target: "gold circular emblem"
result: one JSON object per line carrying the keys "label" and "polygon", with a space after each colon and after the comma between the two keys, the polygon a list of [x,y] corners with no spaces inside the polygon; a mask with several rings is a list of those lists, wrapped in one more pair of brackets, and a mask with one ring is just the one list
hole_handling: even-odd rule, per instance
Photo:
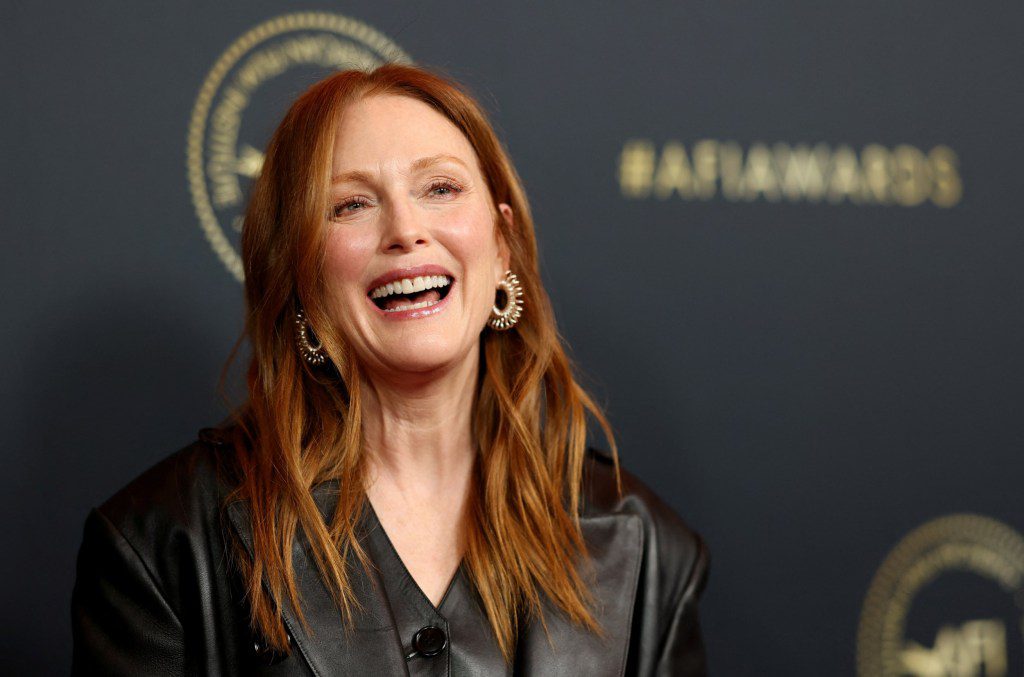
{"label": "gold circular emblem", "polygon": [[263,161],[262,149],[285,108],[304,87],[336,70],[352,68],[371,69],[385,62],[411,63],[410,58],[393,41],[361,22],[336,14],[308,12],[282,15],[261,23],[234,41],[213,66],[200,89],[192,111],[187,138],[187,166],[190,191],[201,229],[222,263],[241,282],[244,276],[237,245],[248,186],[260,171]]}
{"label": "gold circular emblem", "polygon": [[857,668],[859,677],[985,675],[989,677],[1021,673],[1021,639],[1024,628],[1024,538],[1008,526],[985,516],[958,514],[932,520],[904,537],[885,559],[871,583],[863,607],[857,637]]}

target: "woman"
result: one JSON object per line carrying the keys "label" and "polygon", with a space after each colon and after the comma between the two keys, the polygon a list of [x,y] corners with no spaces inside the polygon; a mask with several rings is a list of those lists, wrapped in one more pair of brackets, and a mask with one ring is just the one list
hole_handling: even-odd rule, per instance
{"label": "woman", "polygon": [[706,577],[708,556],[700,538],[635,478],[619,470],[616,455],[586,449],[588,411],[612,438],[603,415],[574,380],[539,276],[534,228],[520,181],[478,104],[453,83],[412,66],[386,65],[372,72],[342,71],[312,86],[293,104],[271,140],[245,216],[242,245],[246,276],[249,399],[227,425],[201,432],[199,441],[159,463],[88,515],[73,598],[74,670],[82,674],[369,674],[688,675],[705,673],[696,605]]}

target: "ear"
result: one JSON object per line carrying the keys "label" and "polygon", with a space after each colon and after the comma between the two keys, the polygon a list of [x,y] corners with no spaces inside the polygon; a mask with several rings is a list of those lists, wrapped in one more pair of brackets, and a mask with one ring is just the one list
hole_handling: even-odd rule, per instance
{"label": "ear", "polygon": [[[511,252],[507,242],[500,228],[496,228],[495,234],[498,246],[498,260],[496,264],[501,269],[497,271],[496,282],[504,279],[505,273],[510,267]],[[498,208],[499,214],[506,222],[510,231],[514,231],[516,227],[512,208],[507,203],[499,203]]]}

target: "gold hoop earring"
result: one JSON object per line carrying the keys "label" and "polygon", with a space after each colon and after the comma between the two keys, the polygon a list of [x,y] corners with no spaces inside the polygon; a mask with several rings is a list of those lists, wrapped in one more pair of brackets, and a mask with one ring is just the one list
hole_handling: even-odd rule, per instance
{"label": "gold hoop earring", "polygon": [[[326,360],[326,356],[322,344],[315,335],[304,314],[304,310],[300,308],[296,313],[295,320],[295,335],[297,346],[302,357],[312,366],[320,366],[324,364]],[[316,341],[315,346],[310,340],[310,336]]]}
{"label": "gold hoop earring", "polygon": [[494,330],[508,330],[516,324],[522,315],[523,303],[522,299],[523,293],[522,287],[516,275],[508,270],[504,279],[499,282],[498,289],[504,292],[505,296],[504,308],[493,307],[488,323]]}

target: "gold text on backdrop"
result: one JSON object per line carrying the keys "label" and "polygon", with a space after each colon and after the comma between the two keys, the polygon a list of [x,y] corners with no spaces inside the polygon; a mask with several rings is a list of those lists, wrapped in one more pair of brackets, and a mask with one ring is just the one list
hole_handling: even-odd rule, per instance
{"label": "gold text on backdrop", "polygon": [[659,148],[648,139],[631,139],[625,143],[619,156],[618,177],[622,196],[632,199],[660,199],[709,200],[719,196],[729,201],[769,201],[848,203],[860,205],[882,205],[917,206],[929,201],[938,207],[949,208],[961,201],[963,190],[956,153],[945,145],[936,145],[927,152],[906,144],[889,148],[879,144],[868,144],[858,152],[848,145],[831,146],[821,143],[813,146],[778,142],[772,145],[755,143],[746,148],[736,142],[705,139],[688,145],[671,140]]}
{"label": "gold text on backdrop", "polygon": [[1024,538],[1010,527],[988,517],[960,514],[934,519],[906,535],[887,556],[871,583],[862,610],[857,639],[857,668],[859,677],[900,677],[908,674],[924,677],[1000,677],[1024,674],[1024,658],[1021,658],[1024,602]]}
{"label": "gold text on backdrop", "polygon": [[338,14],[304,12],[278,16],[258,25],[233,42],[215,63],[201,87],[192,111],[187,140],[187,165],[189,186],[199,223],[214,251],[226,267],[241,282],[243,278],[242,264],[237,249],[247,187],[260,172],[263,161],[262,149],[276,120],[254,127],[251,121],[274,113],[282,94],[259,96],[280,79],[289,80],[285,92],[303,88],[302,69],[312,69],[325,77],[326,71],[353,68],[371,69],[385,62],[411,63],[410,58],[387,37],[359,21]]}

